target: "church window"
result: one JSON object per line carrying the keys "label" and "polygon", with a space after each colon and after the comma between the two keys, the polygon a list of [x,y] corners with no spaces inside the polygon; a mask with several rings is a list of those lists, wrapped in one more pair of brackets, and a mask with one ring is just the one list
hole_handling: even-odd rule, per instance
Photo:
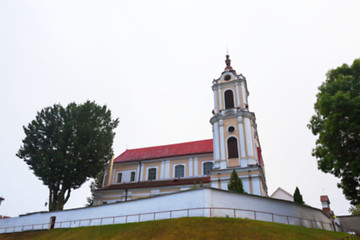
{"label": "church window", "polygon": [[213,167],[213,163],[211,162],[207,162],[203,164],[203,175],[210,175],[210,171],[211,171]]}
{"label": "church window", "polygon": [[175,178],[179,178],[184,177],[184,165],[179,165],[175,166]]}
{"label": "church window", "polygon": [[238,146],[237,139],[235,137],[231,137],[227,140],[228,152],[228,158],[238,158]]}
{"label": "church window", "polygon": [[224,79],[225,81],[229,81],[231,79],[231,75],[225,75]]}
{"label": "church window", "polygon": [[235,131],[235,127],[233,126],[229,126],[228,128],[228,132],[231,133]]}
{"label": "church window", "polygon": [[118,173],[117,176],[117,183],[121,183],[122,179],[122,173]]}
{"label": "church window", "polygon": [[234,103],[233,92],[231,90],[227,90],[226,92],[225,90],[225,107],[226,109],[233,108],[234,108]]}
{"label": "church window", "polygon": [[148,180],[155,180],[156,178],[156,168],[150,168],[148,171]]}
{"label": "church window", "polygon": [[135,181],[135,172],[133,172],[135,171],[131,172],[131,177],[130,181],[132,182]]}

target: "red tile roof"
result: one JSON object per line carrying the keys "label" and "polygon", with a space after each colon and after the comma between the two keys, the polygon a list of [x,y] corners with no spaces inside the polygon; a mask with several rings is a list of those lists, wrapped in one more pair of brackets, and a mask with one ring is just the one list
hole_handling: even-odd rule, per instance
{"label": "red tile roof", "polygon": [[161,187],[166,186],[187,185],[199,184],[201,183],[205,184],[210,182],[210,178],[211,177],[208,176],[204,177],[182,178],[180,178],[167,180],[163,180],[145,181],[132,183],[114,184],[95,190],[98,191],[117,190],[124,189],[145,188]]}
{"label": "red tile roof", "polygon": [[134,149],[127,150],[120,155],[114,159],[114,163],[123,162],[143,160],[163,158],[199,154],[213,153],[213,139],[207,139],[209,140],[204,140],[175,144],[160,146],[151,147]]}

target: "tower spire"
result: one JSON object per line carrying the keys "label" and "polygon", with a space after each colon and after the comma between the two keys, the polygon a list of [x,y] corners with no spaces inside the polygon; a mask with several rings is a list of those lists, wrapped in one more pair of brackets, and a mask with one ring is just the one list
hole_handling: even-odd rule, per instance
{"label": "tower spire", "polygon": [[229,71],[235,74],[236,74],[236,71],[232,68],[231,63],[231,61],[229,57],[229,54],[226,55],[226,61],[225,59],[226,66],[224,70],[227,71]]}

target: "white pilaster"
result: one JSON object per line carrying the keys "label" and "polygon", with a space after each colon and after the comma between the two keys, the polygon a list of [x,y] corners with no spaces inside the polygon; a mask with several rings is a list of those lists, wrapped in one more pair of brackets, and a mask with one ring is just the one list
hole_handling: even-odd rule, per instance
{"label": "white pilaster", "polygon": [[114,167],[112,171],[112,183],[116,183],[116,176],[117,178],[116,173],[116,168]]}
{"label": "white pilaster", "polygon": [[245,128],[246,144],[248,156],[254,156],[253,142],[251,138],[252,137],[251,130],[251,125],[249,117],[244,119]]}
{"label": "white pilaster", "polygon": [[241,87],[243,102],[243,107],[245,108],[247,103],[246,99],[245,88],[245,84],[243,83],[241,83]]}
{"label": "white pilaster", "polygon": [[143,172],[145,171],[144,167],[144,163],[141,163],[141,169],[139,175],[140,173],[140,181],[144,180],[142,179],[143,177]]}
{"label": "white pilaster", "polygon": [[165,162],[165,171],[164,178],[170,178],[170,162],[171,161],[167,160]]}
{"label": "white pilaster", "polygon": [[164,179],[165,164],[164,161],[165,160],[161,161],[160,177],[160,179]]}
{"label": "white pilaster", "polygon": [[225,154],[224,137],[223,120],[220,119],[219,122],[220,128],[219,126],[220,136],[220,140],[219,138],[220,144],[220,159],[222,160],[226,159]]}
{"label": "white pilaster", "polygon": [[140,163],[138,163],[137,170],[135,176],[135,181],[138,181],[140,174],[139,176],[140,172]]}
{"label": "white pilaster", "polygon": [[189,176],[193,176],[193,158],[189,158],[189,165],[188,163],[189,167]]}
{"label": "white pilaster", "polygon": [[219,131],[218,122],[215,122],[213,126],[213,147],[214,159],[215,161],[220,159],[219,150],[220,146],[219,145]]}
{"label": "white pilaster", "polygon": [[236,82],[236,92],[237,106],[235,107],[240,107],[240,102],[239,87],[238,82]]}
{"label": "white pilaster", "polygon": [[221,89],[219,85],[218,89],[219,101],[219,112],[222,108],[223,110],[222,103],[222,98]]}
{"label": "white pilaster", "polygon": [[218,111],[217,102],[217,98],[216,89],[213,90],[214,96],[214,112],[217,113]]}
{"label": "white pilaster", "polygon": [[246,158],[245,146],[245,142],[243,126],[243,120],[241,116],[239,116],[238,119],[239,138],[240,144],[240,154],[241,158]]}
{"label": "white pilaster", "polygon": [[[198,159],[196,156],[194,159],[194,175],[197,176],[199,175],[198,170]],[[202,175],[202,174],[203,173],[199,174]]]}

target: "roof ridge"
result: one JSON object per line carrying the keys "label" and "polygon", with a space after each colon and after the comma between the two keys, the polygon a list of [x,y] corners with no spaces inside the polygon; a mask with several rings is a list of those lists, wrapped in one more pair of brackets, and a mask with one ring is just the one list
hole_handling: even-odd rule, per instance
{"label": "roof ridge", "polygon": [[195,140],[196,141],[183,142],[170,144],[160,145],[155,146],[143,147],[128,149],[127,149],[123,152],[131,150],[136,150],[149,148],[162,147],[176,145],[183,144],[192,143],[205,141],[214,140],[210,138],[211,139]]}

